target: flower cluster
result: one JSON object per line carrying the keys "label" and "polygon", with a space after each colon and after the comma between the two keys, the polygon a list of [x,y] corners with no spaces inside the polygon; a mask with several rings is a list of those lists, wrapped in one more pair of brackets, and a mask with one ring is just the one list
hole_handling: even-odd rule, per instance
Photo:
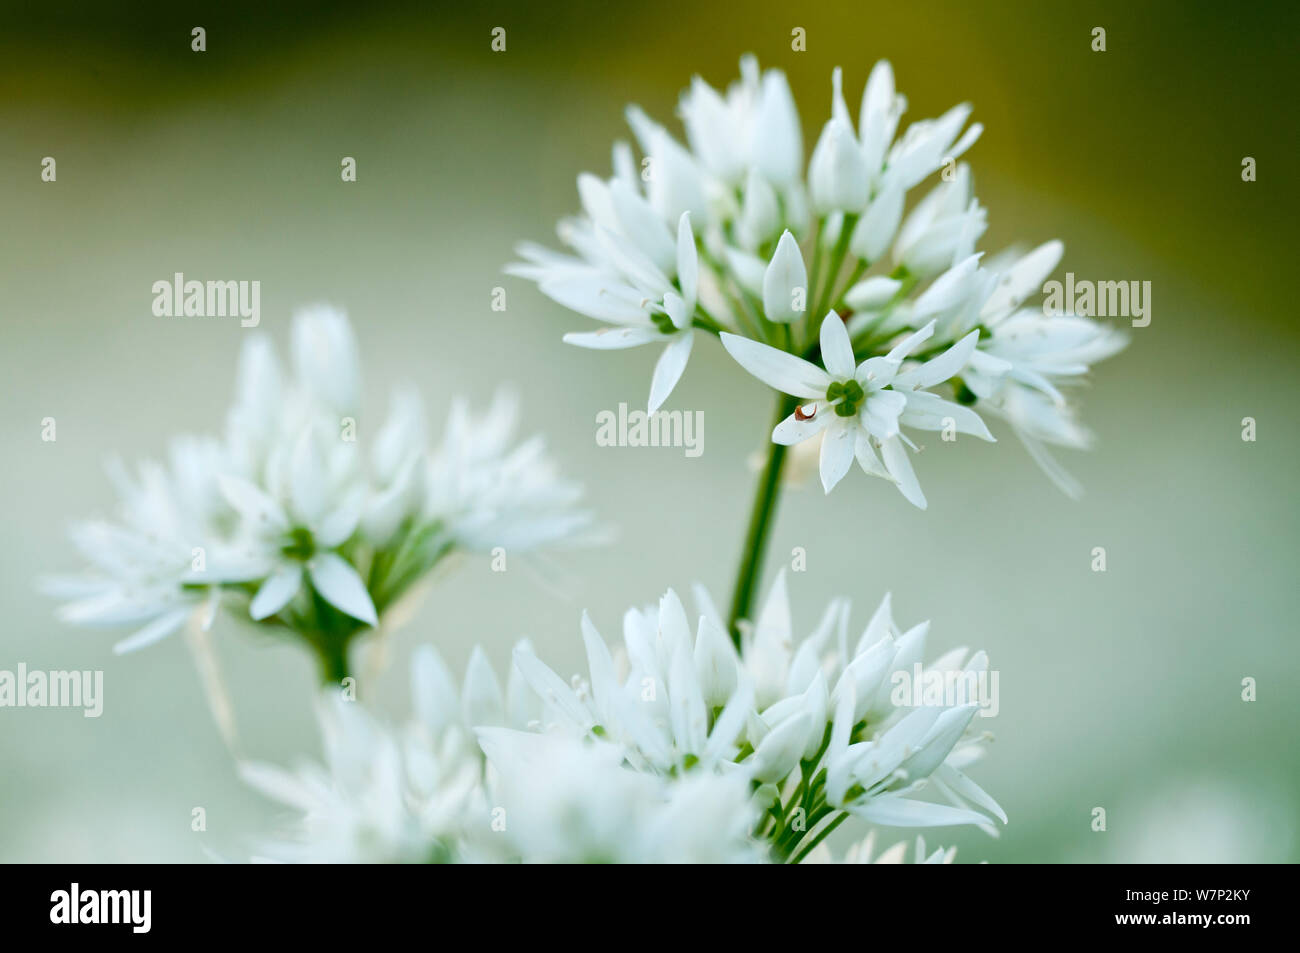
{"label": "flower cluster", "polygon": [[481,415],[456,401],[441,445],[429,445],[421,402],[412,389],[396,391],[389,416],[363,450],[359,359],[353,334],[345,315],[323,307],[298,312],[292,326],[292,374],[286,374],[267,338],[249,338],[241,355],[236,392],[224,437],[185,437],[173,441],[167,464],[144,463],[134,475],[118,462],[109,468],[123,503],[119,521],[87,521],[72,528],[73,540],[93,568],[87,575],[49,580],[48,589],[71,601],[60,609],[63,618],[77,623],[137,626],[136,632],[115,646],[124,653],[162,639],[194,619],[207,629],[223,601],[258,622],[294,633],[310,642],[332,679],[346,673],[346,649],[353,636],[374,625],[438,562],[454,552],[484,552],[499,546],[518,553],[572,538],[590,523],[577,486],[560,478],[539,437],[514,446],[515,402],[504,393]]}
{"label": "flower cluster", "polygon": [[[974,195],[970,168],[957,161],[982,134],[966,103],[897,131],[906,106],[887,62],[877,63],[865,85],[856,130],[845,100],[839,68],[833,72],[831,111],[805,168],[800,118],[785,76],[744,57],[739,80],[722,93],[697,77],[680,99],[685,144],[634,106],[627,115],[643,161],[626,142],[614,146],[612,177],[578,176],[582,214],[562,221],[557,232],[571,254],[524,243],[509,272],[536,281],[542,293],[565,307],[605,324],[599,331],[566,334],[566,342],[594,349],[620,349],[655,343],[666,345],[654,371],[648,406],[661,407],[686,369],[696,332],[718,336],[729,353],[749,372],[789,398],[771,439],[784,444],[820,439],[820,474],[827,493],[857,461],[864,472],[894,482],[907,500],[924,509],[926,501],[908,456],[917,446],[902,428],[962,433],[993,440],[979,414],[986,411],[1007,421],[1046,472],[1068,493],[1079,489],[1044,446],[1086,447],[1091,440],[1061,388],[1079,382],[1093,364],[1124,347],[1124,335],[1087,318],[1022,307],[1057,265],[1063,247],[1052,241],[1024,255],[1008,253],[986,262],[975,246],[987,227],[987,214]],[[905,214],[907,193],[942,168],[941,181]]]}
{"label": "flower cluster", "polygon": [[[526,642],[517,646],[505,690],[479,650],[474,651],[461,689],[433,649],[422,649],[412,665],[416,716],[408,730],[376,742],[370,720],[354,703],[336,703],[326,724],[328,772],[309,767],[296,774],[257,765],[244,773],[265,792],[303,812],[296,829],[266,852],[280,858],[572,861],[814,861],[827,859],[822,840],[849,817],[885,826],[922,827],[973,824],[990,831],[1006,817],[996,802],[962,771],[982,753],[985,735],[972,729],[975,703],[917,703],[892,691],[896,672],[910,673],[923,659],[928,625],[897,629],[887,596],[855,643],[849,640],[847,600],[834,600],[811,635],[795,640],[784,578],[779,576],[738,653],[726,635],[707,591],[696,588],[700,622],[692,627],[680,599],[670,589],[655,606],[626,613],[622,646],[612,652],[588,618],[581,620],[589,673],[566,681],[540,660]],[[925,672],[973,674],[987,669],[986,656],[957,648],[926,667]],[[339,732],[337,720],[356,719],[361,729]],[[850,852],[850,861],[870,856],[870,844]],[[947,803],[918,797],[928,786]],[[482,755],[463,743],[475,732]],[[340,751],[339,736],[355,739],[353,747]]]}

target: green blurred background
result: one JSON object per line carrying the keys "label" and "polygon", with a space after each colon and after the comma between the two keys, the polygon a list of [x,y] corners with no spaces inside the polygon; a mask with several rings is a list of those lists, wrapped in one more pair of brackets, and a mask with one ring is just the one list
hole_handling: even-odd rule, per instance
{"label": "green blurred background", "polygon": [[[1152,281],[1153,322],[1096,373],[1083,412],[1100,437],[1097,451],[1065,459],[1089,490],[1078,504],[1059,495],[1014,441],[932,443],[917,468],[932,505],[916,512],[883,482],[851,478],[829,499],[812,487],[785,498],[767,576],[794,545],[808,548],[808,571],[789,578],[799,624],[810,627],[831,595],[852,595],[859,626],[888,589],[901,624],[932,618],[932,650],[983,645],[1002,676],[995,744],[975,774],[1012,817],[998,841],[974,831],[934,831],[930,843],[959,843],[964,861],[1296,860],[1298,847],[1297,548],[1294,230],[1297,213],[1295,7],[1140,4],[945,3],[484,5],[471,11],[412,4],[231,3],[185,14],[148,2],[117,10],[5,11],[0,37],[0,284],[4,545],[0,547],[1,667],[104,669],[106,713],[0,709],[0,860],[204,860],[206,850],[239,857],[277,811],[237,781],[181,638],[126,658],[109,652],[117,634],[62,626],[33,584],[39,574],[79,566],[64,532],[71,518],[112,512],[103,459],[160,455],[170,434],[221,427],[243,331],[235,321],[153,318],[151,282],[172,275],[262,281],[262,326],[283,346],[292,307],[323,299],[348,309],[359,329],[371,411],[381,411],[393,381],[412,380],[438,409],[458,392],[483,401],[505,380],[524,391],[526,429],[541,431],[619,537],[611,547],[562,557],[558,586],[524,570],[493,574],[486,562],[463,565],[397,639],[376,703],[396,715],[407,708],[403,661],[416,641],[434,641],[457,668],[480,641],[499,668],[524,633],[562,670],[581,666],[578,614],[585,607],[610,639],[625,608],[699,579],[726,599],[753,486],[746,459],[763,442],[770,399],[714,346],[700,347],[669,407],[705,411],[705,453],[595,446],[595,411],[645,400],[653,353],[596,354],[560,345],[561,332],[588,326],[500,271],[518,239],[552,240],[553,220],[576,207],[575,174],[605,172],[627,101],[671,123],[678,93],[695,72],[721,87],[746,50],[789,72],[810,145],[829,109],[831,67],[842,64],[852,111],[873,61],[890,58],[914,120],[970,99],[987,131],[968,157],[991,221],[984,248],[1062,237],[1076,277]],[[283,762],[315,749],[311,660],[224,619],[217,638],[247,755]],[[357,157],[358,182],[340,183],[341,157]],[[190,27],[207,28],[207,53],[190,52]],[[58,182],[40,182],[41,157],[57,158]],[[1092,547],[1107,547],[1108,572],[1090,571]],[[508,312],[490,310],[493,287],[508,288]],[[1242,417],[1258,419],[1258,442],[1241,441]],[[1259,701],[1240,701],[1245,676],[1259,680]],[[1242,157],[1258,160],[1258,182],[1241,181]],[[507,52],[489,50],[494,26],[507,28]],[[190,831],[193,807],[206,808],[208,831]],[[807,30],[807,52],[790,51],[792,28]],[[57,442],[40,441],[45,416],[57,418]],[[1093,27],[1107,29],[1107,52],[1091,51]],[[1107,809],[1108,831],[1090,830],[1095,806]]]}

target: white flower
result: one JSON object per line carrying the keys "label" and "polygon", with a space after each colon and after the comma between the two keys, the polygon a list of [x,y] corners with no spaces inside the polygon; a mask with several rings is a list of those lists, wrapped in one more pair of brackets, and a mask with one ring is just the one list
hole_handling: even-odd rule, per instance
{"label": "white flower", "polygon": [[293,364],[298,381],[309,397],[340,417],[359,413],[361,378],[359,352],[350,324],[344,314],[327,306],[318,305],[300,311],[294,317],[292,340]]}
{"label": "white flower", "polygon": [[566,343],[598,350],[625,349],[651,343],[667,343],[654,371],[649,401],[649,411],[658,410],[682,377],[693,345],[699,262],[689,211],[680,213],[675,243],[649,203],[629,183],[616,179],[607,184],[587,175],[578,180],[589,219],[570,223],[561,231],[562,238],[582,252],[583,258],[560,255],[529,244],[518,249],[525,262],[507,267],[507,272],[536,280],[542,293],[568,308],[611,325],[598,331],[565,334]]}
{"label": "white flower", "polygon": [[325,765],[306,764],[292,771],[257,762],[246,762],[240,766],[241,777],[254,788],[298,812],[293,824],[280,836],[263,840],[259,851],[269,860],[305,863],[429,863],[476,859],[479,855],[471,840],[487,829],[489,818],[482,786],[482,757],[471,736],[457,725],[432,734],[416,723],[398,732],[380,723],[360,704],[335,695],[324,699],[319,713],[325,751]]}
{"label": "white flower", "polygon": [[115,652],[135,651],[172,634],[193,618],[209,629],[218,609],[221,583],[242,583],[263,577],[268,567],[262,555],[225,537],[224,529],[235,517],[218,490],[218,479],[234,465],[218,440],[180,437],[172,442],[167,464],[144,463],[135,477],[118,461],[111,462],[109,473],[122,501],[119,522],[96,520],[75,523],[70,534],[76,547],[93,568],[86,575],[51,577],[42,586],[52,596],[72,600],[58,610],[61,619],[77,624],[138,627],[134,633],[116,644]]}
{"label": "white flower", "polygon": [[314,428],[301,434],[291,454],[273,455],[269,463],[269,486],[264,489],[245,479],[226,475],[220,482],[222,493],[244,521],[248,536],[257,543],[272,570],[251,602],[250,615],[256,622],[277,614],[296,596],[307,576],[316,592],[338,610],[371,626],[377,625],[377,612],[362,578],[337,550],[355,533],[366,502],[366,490],[351,444],[337,444]]}
{"label": "white flower", "polygon": [[[516,652],[515,665],[542,705],[541,727],[614,745],[629,768],[661,777],[742,776],[754,783],[761,804],[786,800],[785,811],[794,811],[795,782],[817,775],[825,782],[802,806],[808,816],[824,822],[843,812],[888,826],[938,826],[971,823],[990,830],[993,817],[1005,821],[1001,808],[960,770],[978,756],[983,738],[969,729],[977,702],[897,705],[892,695],[896,671],[911,677],[924,656],[927,623],[902,633],[894,625],[887,596],[853,649],[847,639],[848,603],[839,599],[829,606],[812,635],[796,643],[784,577],[779,575],[754,625],[747,626],[740,653],[732,647],[709,595],[698,588],[699,622],[693,638],[682,603],[671,589],[653,609],[628,611],[624,619],[624,644],[613,653],[588,619],[582,619],[589,675],[566,681],[529,652]],[[959,648],[922,670],[976,683],[988,664],[983,652],[969,657]],[[915,797],[928,783],[951,803],[937,804]],[[767,833],[779,845],[786,834],[784,813]]]}
{"label": "white flower", "polygon": [[537,733],[485,728],[478,735],[491,767],[490,796],[508,852],[529,863],[739,863],[760,861],[761,853],[748,834],[757,819],[745,777],[698,773],[680,779],[660,777],[627,769],[616,746],[563,733]]}
{"label": "white flower", "polygon": [[[856,365],[851,341],[842,319],[832,311],[821,324],[821,351],[825,369],[803,359],[755,341],[728,334],[721,336],[725,348],[748,372],[779,391],[814,403],[799,408],[773,431],[772,440],[784,444],[794,444],[825,431],[820,458],[821,481],[827,494],[842,479],[856,457],[865,473],[893,480],[911,503],[925,509],[926,502],[906,454],[900,424],[931,430],[943,429],[945,418],[951,419],[956,429],[991,441],[992,437],[974,412],[920,389],[943,383],[961,371],[974,350],[979,336],[976,330],[928,362],[902,369],[907,356],[934,333],[933,321],[903,340],[884,356],[870,358]],[[885,465],[875,452],[879,446]]]}
{"label": "white flower", "polygon": [[826,123],[813,153],[809,168],[809,190],[813,208],[819,215],[836,211],[855,213],[864,210],[871,191],[871,170],[864,152],[855,135],[843,97],[841,70],[837,67],[833,72],[832,118]]}
{"label": "white flower", "polygon": [[[281,836],[263,841],[259,850],[267,859],[294,862],[521,862],[735,863],[761,860],[761,851],[748,834],[758,818],[745,777],[696,773],[687,778],[661,778],[627,769],[617,746],[564,733],[541,733],[504,727],[515,701],[529,706],[536,698],[512,686],[504,695],[481,649],[473,652],[461,689],[431,646],[420,648],[412,662],[412,688],[416,717],[398,730],[383,725],[359,704],[335,696],[324,699],[321,712],[326,761],[291,771],[259,763],[243,763],[240,775],[262,792],[295,810],[295,817]],[[475,725],[482,747],[474,745],[469,725]]]}
{"label": "white flower", "polygon": [[518,399],[511,391],[501,390],[483,414],[475,415],[466,401],[457,398],[452,404],[441,444],[431,456],[425,481],[427,492],[422,504],[422,520],[437,526],[448,544],[468,552],[487,553],[500,546],[510,553],[525,554],[546,546],[581,540],[581,533],[592,525],[592,513],[576,508],[583,495],[580,485],[562,478],[540,435],[516,443]]}
{"label": "white flower", "polygon": [[[884,599],[853,649],[847,639],[848,604],[844,600],[831,603],[811,636],[796,644],[783,573],[774,584],[742,653],[743,663],[758,687],[756,698],[764,710],[750,726],[750,741],[789,726],[799,719],[810,719],[814,727],[807,734],[801,761],[826,768],[823,811],[844,811],[880,825],[899,826],[989,825],[991,816],[1006,822],[1001,808],[960,770],[978,756],[982,737],[969,731],[975,703],[926,705],[914,708],[896,705],[892,696],[895,672],[911,673],[923,658],[928,622],[901,633],[894,624],[889,596]],[[988,665],[981,651],[964,663],[965,650],[957,649],[927,668],[936,672],[959,671],[974,679]],[[930,783],[952,804],[944,806],[913,797]]]}
{"label": "white flower", "polygon": [[904,190],[896,183],[891,183],[881,190],[872,200],[856,225],[851,237],[850,250],[859,258],[866,261],[876,261],[881,257],[895,237],[902,217],[904,202]]}
{"label": "white flower", "polygon": [[[402,730],[385,729],[356,704],[337,699],[324,711],[327,765],[288,772],[255,764],[243,768],[246,779],[301,812],[286,838],[267,847],[268,856],[293,860],[509,860],[529,862],[720,862],[820,860],[825,852],[810,853],[828,829],[851,815],[879,825],[924,827],[972,824],[991,831],[1004,812],[963,770],[980,755],[985,736],[969,729],[975,703],[894,698],[895,673],[913,674],[924,656],[927,623],[901,633],[893,623],[888,595],[853,648],[847,636],[848,602],[835,600],[808,639],[795,640],[784,576],[779,576],[739,654],[725,634],[711,597],[697,587],[700,621],[693,634],[684,607],[671,589],[656,606],[625,615],[623,645],[613,654],[587,618],[582,619],[590,676],[566,682],[521,643],[504,689],[480,649],[473,653],[460,684],[431,647],[418,650],[411,665],[415,716]],[[985,671],[987,657],[957,648],[920,671],[944,684]],[[482,757],[463,744],[472,731],[479,739]],[[922,789],[937,791],[948,804],[920,799]]]}
{"label": "white flower", "polygon": [[630,612],[624,621],[624,647],[616,659],[586,614],[581,626],[588,659],[589,681],[573,687],[531,653],[516,651],[515,666],[543,704],[543,724],[557,724],[618,742],[631,765],[643,770],[665,774],[700,765],[709,770],[733,759],[739,748],[737,741],[752,706],[752,687],[737,675],[735,651],[720,624],[702,616],[695,637],[681,601],[670,589],[652,617]]}
{"label": "white flower", "polygon": [[[528,689],[517,666],[512,665],[507,683],[504,688],[482,649],[476,645],[472,651],[463,681],[459,683],[433,645],[422,645],[413,652],[411,663],[411,689],[415,719],[435,737],[453,726],[469,732],[482,727],[501,727],[524,728],[539,724],[541,707],[535,694]],[[532,654],[531,644],[522,640],[514,649],[517,654]]]}
{"label": "white flower", "polygon": [[904,265],[912,274],[928,277],[945,270],[970,256],[987,226],[987,213],[974,196],[970,167],[963,163],[958,165],[953,178],[938,185],[916,206],[904,222],[895,242],[893,256],[896,264]]}
{"label": "white flower", "polygon": [[1094,364],[1116,354],[1127,345],[1127,334],[1094,320],[1071,314],[1047,314],[1040,308],[1020,307],[1038,292],[1060,261],[1064,249],[1060,241],[1050,241],[1021,256],[1002,256],[1007,262],[980,269],[973,255],[943,275],[917,300],[914,313],[932,316],[950,337],[976,327],[983,329],[978,345],[962,375],[958,397],[1007,421],[1038,464],[1066,494],[1077,497],[1083,490],[1046,449],[1045,443],[1081,450],[1091,446],[1092,433],[1079,422],[1076,408],[1062,389],[1079,384]]}
{"label": "white flower", "polygon": [[464,401],[454,403],[444,440],[435,453],[428,449],[423,406],[414,390],[396,388],[391,416],[378,430],[368,454],[361,450],[360,368],[353,334],[343,313],[319,306],[297,313],[292,330],[293,376],[285,376],[271,346],[261,334],[249,337],[242,352],[224,440],[187,438],[173,442],[168,467],[145,463],[136,479],[118,464],[110,470],[124,503],[120,522],[86,522],[73,528],[73,540],[96,570],[83,577],[51,579],[45,588],[70,602],[60,612],[65,619],[83,624],[134,625],[138,630],[117,645],[119,652],[140,648],[177,631],[191,619],[207,630],[222,601],[246,607],[251,620],[289,627],[315,646],[325,631],[344,644],[385,612],[441,559],[458,550],[487,551],[499,545],[521,553],[575,538],[591,521],[577,506],[581,489],[561,479],[539,438],[514,445],[514,402],[503,394],[485,415],[472,415]]}
{"label": "white flower", "polygon": [[895,93],[888,63],[877,64],[864,93],[859,131],[856,135],[842,92],[840,70],[833,73],[832,115],[814,151],[805,182],[800,120],[784,74],[773,69],[761,74],[753,56],[741,59],[742,78],[722,94],[697,77],[681,98],[679,111],[686,131],[686,146],[635,106],[626,114],[645,161],[639,168],[629,146],[619,143],[613,151],[614,174],[608,181],[585,173],[577,179],[583,214],[560,222],[559,237],[575,254],[560,254],[529,243],[519,246],[520,261],[508,266],[506,272],[533,280],[548,298],[609,327],[564,335],[566,343],[603,351],[665,343],[654,373],[648,408],[659,409],[683,374],[698,328],[716,334],[725,327],[766,339],[765,320],[786,325],[804,319],[814,296],[796,239],[807,232],[811,215],[837,217],[818,232],[829,242],[856,219],[850,245],[858,258],[875,260],[885,251],[899,227],[906,190],[965,150],[980,133],[977,125],[958,138],[970,110],[964,105],[933,121],[914,124],[900,143],[892,144],[904,103]]}
{"label": "white flower", "polygon": [[762,288],[762,295],[765,315],[771,322],[788,323],[800,318],[807,309],[808,281],[807,272],[797,243],[787,229],[782,235],[771,260],[764,273]]}
{"label": "white flower", "polygon": [[775,190],[767,180],[755,170],[751,169],[744,188],[744,195],[739,218],[736,224],[738,242],[746,251],[753,252],[770,239],[778,230],[783,219],[780,200]]}

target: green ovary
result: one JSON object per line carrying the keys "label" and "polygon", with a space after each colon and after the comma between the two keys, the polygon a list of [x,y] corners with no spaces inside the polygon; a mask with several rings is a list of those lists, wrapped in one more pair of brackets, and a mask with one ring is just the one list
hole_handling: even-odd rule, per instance
{"label": "green ovary", "polygon": [[855,415],[865,398],[865,393],[861,385],[855,380],[851,379],[843,382],[834,382],[827,388],[826,399],[833,402],[839,399],[839,403],[834,404],[835,413],[842,417],[850,417]]}
{"label": "green ovary", "polygon": [[284,556],[305,561],[315,553],[315,544],[311,531],[303,527],[298,527],[293,529],[287,534],[286,541],[280,550]]}

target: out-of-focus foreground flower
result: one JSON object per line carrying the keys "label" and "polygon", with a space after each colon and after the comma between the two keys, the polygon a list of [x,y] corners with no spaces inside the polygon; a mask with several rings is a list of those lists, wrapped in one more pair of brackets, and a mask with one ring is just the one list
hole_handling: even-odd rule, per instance
{"label": "out-of-focus foreground flower", "polygon": [[224,437],[181,437],[172,442],[166,464],[144,462],[134,474],[117,461],[109,469],[123,504],[119,519],[80,522],[72,530],[73,541],[92,567],[85,575],[48,579],[47,590],[67,600],[60,617],[76,623],[135,627],[115,648],[121,652],[142,648],[192,623],[206,631],[221,607],[308,643],[320,661],[323,678],[331,683],[349,674],[348,649],[358,635],[379,625],[439,562],[456,552],[487,553],[499,547],[513,555],[572,540],[590,525],[590,515],[578,507],[581,488],[561,478],[538,437],[515,444],[515,401],[504,392],[481,414],[459,399],[451,409],[441,444],[429,444],[421,402],[412,389],[396,389],[388,419],[372,431],[362,416],[359,357],[351,328],[344,314],[321,306],[297,313],[292,327],[291,374],[282,367],[268,338],[250,337],[241,355],[234,401]]}
{"label": "out-of-focus foreground flower", "polygon": [[[589,672],[564,680],[521,642],[504,688],[477,649],[461,686],[431,648],[421,649],[412,666],[416,716],[404,730],[381,732],[357,703],[337,702],[326,710],[327,766],[289,772],[260,765],[244,769],[249,781],[301,813],[284,837],[263,846],[264,854],[282,859],[717,862],[830,860],[823,840],[849,818],[890,827],[977,826],[990,832],[1007,819],[998,804],[964,773],[980,755],[988,736],[971,724],[979,705],[974,695],[899,693],[899,683],[918,677],[937,685],[974,685],[988,660],[959,648],[924,666],[927,623],[901,632],[894,624],[887,596],[857,639],[849,640],[847,600],[834,600],[808,638],[795,639],[783,577],[778,578],[755,625],[737,654],[707,593],[697,588],[698,626],[690,626],[682,601],[670,589],[656,606],[626,613],[623,644],[612,652],[587,617],[582,624]],[[867,862],[869,842],[848,852],[849,862]],[[924,856],[922,860],[951,861],[947,852]],[[341,750],[339,738],[356,742]]]}

